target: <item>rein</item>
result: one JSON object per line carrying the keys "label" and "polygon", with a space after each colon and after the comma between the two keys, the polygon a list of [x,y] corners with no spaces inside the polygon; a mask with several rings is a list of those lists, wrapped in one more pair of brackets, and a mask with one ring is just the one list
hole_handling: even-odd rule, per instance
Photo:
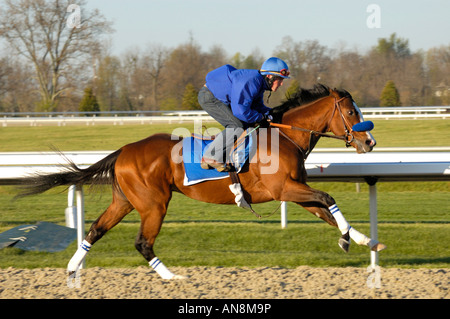
{"label": "rein", "polygon": [[[348,97],[347,96],[338,100],[337,101],[335,97],[335,102],[333,112],[331,117],[328,123],[328,127],[329,127],[337,108],[343,121],[345,135],[338,136],[329,134],[322,132],[317,131],[289,125],[277,123],[270,123],[270,126],[306,132],[310,134],[309,142],[309,146],[306,152],[294,141],[280,129],[280,133],[285,137],[298,148],[299,148],[304,155],[305,161],[311,150],[312,152],[311,145],[312,135],[341,140],[345,141],[347,147],[350,146],[350,143],[353,142],[354,138],[352,134],[353,131],[347,120],[345,118],[340,107],[339,103]],[[347,128],[350,127],[350,130]]]}

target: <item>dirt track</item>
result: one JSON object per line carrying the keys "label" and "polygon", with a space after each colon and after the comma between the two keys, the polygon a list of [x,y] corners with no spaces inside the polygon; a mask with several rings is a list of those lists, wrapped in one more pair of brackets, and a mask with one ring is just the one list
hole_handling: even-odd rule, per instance
{"label": "dirt track", "polygon": [[18,269],[14,268],[0,269],[0,299],[15,299],[19,298],[34,299],[56,298],[75,299],[117,298],[124,299],[276,299],[307,299],[330,298],[361,299],[374,298],[391,299],[430,298],[434,299],[441,298],[450,299],[450,269],[381,269],[381,288],[369,288],[367,284],[369,273],[364,268],[315,268],[303,266],[295,269],[275,268],[220,268],[196,267],[184,268],[172,267],[171,270],[176,274],[189,276],[189,279],[172,281],[161,280],[155,272],[147,267],[117,269],[91,268],[81,270],[81,288],[68,288],[65,269],[44,268],[40,269]]}

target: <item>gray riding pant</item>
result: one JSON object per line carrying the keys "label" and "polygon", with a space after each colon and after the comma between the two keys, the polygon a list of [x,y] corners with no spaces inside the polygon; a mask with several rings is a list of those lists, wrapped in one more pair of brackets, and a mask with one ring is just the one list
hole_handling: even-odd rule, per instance
{"label": "gray riding pant", "polygon": [[242,134],[246,126],[244,123],[234,116],[229,106],[218,100],[205,85],[199,92],[198,97],[198,102],[205,111],[225,128],[222,132],[218,134],[213,142],[208,147],[202,157],[214,160],[221,163],[225,163],[234,147],[234,143]]}

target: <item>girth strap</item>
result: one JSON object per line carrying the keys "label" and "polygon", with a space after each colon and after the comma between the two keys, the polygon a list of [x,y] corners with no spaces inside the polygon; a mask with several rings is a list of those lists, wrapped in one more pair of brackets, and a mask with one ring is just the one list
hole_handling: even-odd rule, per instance
{"label": "girth strap", "polygon": [[229,175],[231,180],[233,184],[236,183],[240,183],[240,180],[236,171],[234,170],[233,170],[229,172]]}

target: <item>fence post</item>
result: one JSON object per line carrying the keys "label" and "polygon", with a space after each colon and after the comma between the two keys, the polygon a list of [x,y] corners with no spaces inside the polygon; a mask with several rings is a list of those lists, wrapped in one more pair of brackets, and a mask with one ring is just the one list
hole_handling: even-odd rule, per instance
{"label": "fence post", "polygon": [[284,229],[287,227],[287,203],[283,201],[281,203],[281,228]]}
{"label": "fence post", "polygon": [[[378,240],[378,231],[377,208],[377,192],[376,185],[378,178],[366,178],[366,181],[369,185],[369,191],[370,225],[370,237],[375,240]],[[371,266],[373,270],[378,264],[378,252],[371,251]]]}
{"label": "fence post", "polygon": [[71,185],[69,188],[68,193],[68,206],[65,210],[65,217],[66,225],[67,227],[76,229],[77,227],[77,215],[76,206],[73,206],[73,204],[75,196],[75,185]]}
{"label": "fence post", "polygon": [[[81,245],[84,239],[85,235],[85,231],[84,222],[85,224],[84,215],[84,199],[83,190],[82,186],[80,186],[76,188],[77,217],[77,237],[78,247]],[[85,268],[85,262],[84,260],[80,266],[80,269]]]}

